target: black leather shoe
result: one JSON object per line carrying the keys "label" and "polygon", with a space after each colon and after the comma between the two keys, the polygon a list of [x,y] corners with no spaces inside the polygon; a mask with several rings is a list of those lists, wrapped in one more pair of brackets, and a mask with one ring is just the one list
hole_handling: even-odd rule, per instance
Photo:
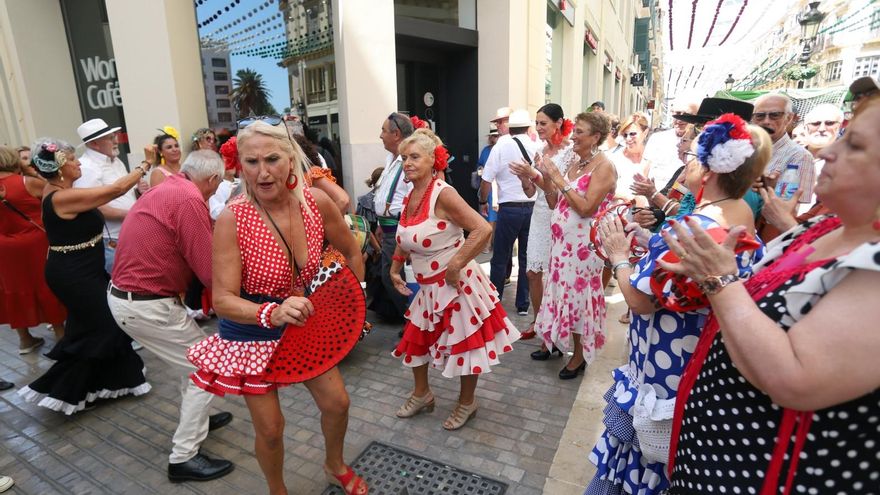
{"label": "black leather shoe", "polygon": [[209,416],[209,431],[213,431],[223,427],[227,425],[232,421],[233,417],[232,413],[226,412],[222,412]]}
{"label": "black leather shoe", "polygon": [[532,352],[530,355],[533,360],[544,361],[549,359],[552,355],[562,356],[562,351],[554,346],[552,351],[548,350],[540,350]]}
{"label": "black leather shoe", "polygon": [[563,380],[568,380],[576,378],[581,372],[585,371],[586,363],[584,362],[574,370],[568,369],[566,365],[559,373],[559,378]]}
{"label": "black leather shoe", "polygon": [[168,468],[168,477],[171,482],[176,483],[188,481],[206,481],[219,478],[231,472],[234,466],[230,461],[218,459],[212,459],[202,454],[198,454],[187,462],[173,464],[169,463]]}
{"label": "black leather shoe", "polygon": [[0,380],[0,391],[2,391],[10,389],[14,387],[13,383]]}

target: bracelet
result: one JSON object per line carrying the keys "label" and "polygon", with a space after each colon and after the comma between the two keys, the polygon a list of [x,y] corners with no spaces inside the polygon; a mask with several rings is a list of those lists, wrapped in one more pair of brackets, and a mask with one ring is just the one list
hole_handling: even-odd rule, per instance
{"label": "bracelet", "polygon": [[484,205],[488,204],[488,201],[478,201],[479,205]]}
{"label": "bracelet", "polygon": [[675,200],[671,199],[668,199],[665,204],[660,208],[665,211],[666,211],[668,206]]}
{"label": "bracelet", "polygon": [[138,171],[141,173],[141,177],[144,177],[146,174],[146,172],[140,165],[135,167],[134,166],[134,170]]}
{"label": "bracelet", "polygon": [[649,201],[653,201],[653,200],[660,192],[659,190],[655,190],[655,192],[649,197]]}
{"label": "bracelet", "polygon": [[261,305],[258,311],[258,319],[259,323],[263,328],[272,329],[271,320],[271,316],[274,311],[279,305],[274,302],[268,302]]}
{"label": "bracelet", "polygon": [[393,261],[397,261],[403,263],[405,263],[407,259],[405,256],[392,255],[392,259]]}
{"label": "bracelet", "polygon": [[612,265],[612,275],[616,280],[617,276],[617,270],[621,267],[625,265],[630,267],[631,268],[634,266],[628,261],[622,261]]}

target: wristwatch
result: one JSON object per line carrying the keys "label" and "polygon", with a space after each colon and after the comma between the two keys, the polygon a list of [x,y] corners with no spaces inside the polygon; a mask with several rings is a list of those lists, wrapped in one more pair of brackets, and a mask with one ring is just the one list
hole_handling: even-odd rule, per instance
{"label": "wristwatch", "polygon": [[739,280],[740,278],[735,274],[726,274],[728,275],[714,276],[709,276],[702,282],[697,285],[705,295],[714,295],[720,292],[725,287],[730,284]]}
{"label": "wristwatch", "polygon": [[562,189],[561,187],[561,192],[564,194],[572,190],[572,187],[570,185],[566,184]]}

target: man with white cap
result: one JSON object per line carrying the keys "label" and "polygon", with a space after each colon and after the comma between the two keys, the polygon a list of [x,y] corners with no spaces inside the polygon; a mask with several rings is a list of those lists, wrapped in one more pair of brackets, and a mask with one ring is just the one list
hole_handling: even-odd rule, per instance
{"label": "man with white cap", "polygon": [[[486,216],[488,212],[488,198],[493,182],[498,183],[498,209],[490,271],[490,279],[497,289],[500,298],[503,294],[504,284],[512,254],[514,243],[518,241],[518,256],[519,260],[517,289],[515,303],[518,314],[527,315],[529,305],[529,292],[526,274],[526,252],[530,221],[535,198],[529,197],[524,193],[520,179],[510,171],[509,166],[511,162],[524,162],[533,163],[535,155],[541,151],[542,144],[529,139],[527,132],[533,122],[527,110],[516,110],[510,114],[505,126],[510,133],[501,136],[491,151],[483,171],[481,187],[478,196],[481,214]],[[496,125],[501,132],[502,124],[495,118]]]}
{"label": "man with white cap", "polygon": [[490,123],[495,124],[499,135],[503,136],[509,134],[508,125],[509,117],[511,113],[511,108],[506,106],[497,109],[496,114],[494,118],[490,120]]}
{"label": "man with white cap", "polygon": [[[85,145],[86,151],[80,158],[82,175],[73,185],[78,188],[86,188],[110,185],[128,173],[123,162],[118,159],[119,151],[117,136],[120,127],[111,127],[102,119],[92,119],[79,126],[76,131]],[[104,217],[106,227],[104,231],[105,261],[105,269],[109,275],[112,271],[116,246],[122,222],[128,211],[136,202],[135,187],[99,208]]]}

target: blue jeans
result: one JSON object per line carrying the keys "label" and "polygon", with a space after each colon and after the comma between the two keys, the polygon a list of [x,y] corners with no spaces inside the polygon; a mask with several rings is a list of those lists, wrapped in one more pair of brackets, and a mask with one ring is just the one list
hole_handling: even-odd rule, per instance
{"label": "blue jeans", "polygon": [[115,243],[119,241],[116,239],[110,239],[104,236],[103,240],[104,248],[105,263],[104,267],[108,275],[112,274],[112,270],[115,259],[116,248],[109,245],[109,243],[111,240]]}
{"label": "blue jeans", "polygon": [[530,223],[533,206],[506,206],[500,205],[498,211],[494,238],[493,253],[490,264],[490,280],[498,290],[499,299],[503,296],[505,278],[508,274],[508,267],[511,260],[514,242],[518,240],[518,277],[515,302],[517,310],[527,310],[529,306],[529,291],[526,270],[526,254]]}

